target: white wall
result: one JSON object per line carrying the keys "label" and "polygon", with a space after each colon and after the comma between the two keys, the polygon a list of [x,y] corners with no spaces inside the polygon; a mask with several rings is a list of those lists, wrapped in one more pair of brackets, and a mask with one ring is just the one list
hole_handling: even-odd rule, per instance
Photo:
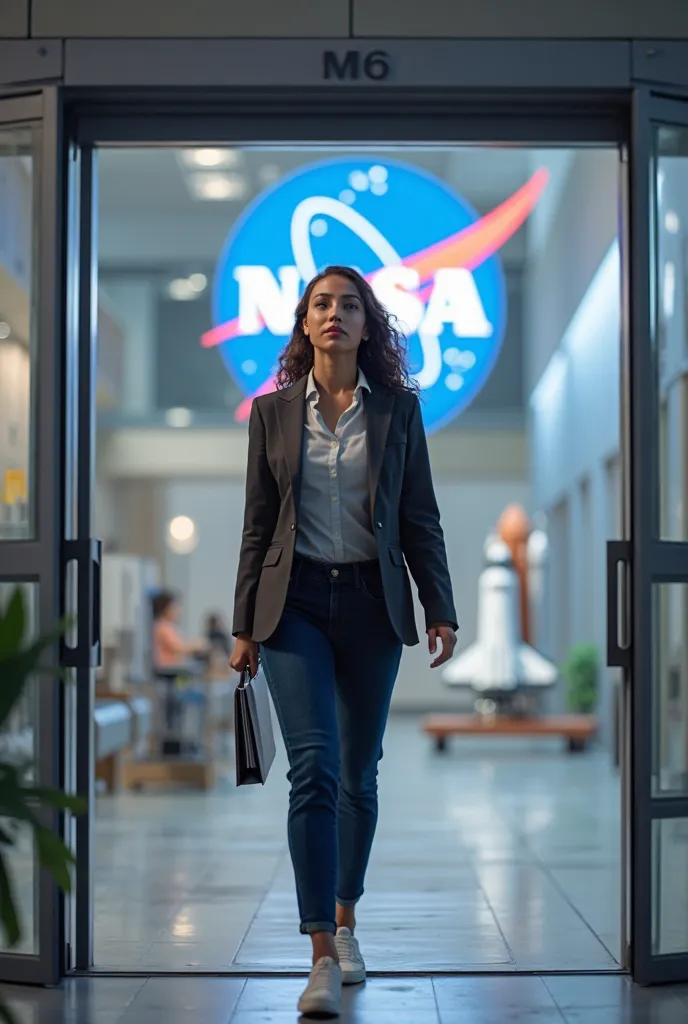
{"label": "white wall", "polygon": [[[548,513],[550,538],[552,632],[542,643],[558,662],[565,656],[568,645],[589,641],[597,644],[602,664],[606,656],[606,593],[605,542],[615,536],[612,524],[620,523],[618,479],[611,469],[619,450],[620,410],[620,265],[618,247],[613,242],[531,399],[531,473],[533,506]],[[615,676],[603,668],[600,710],[603,740],[608,743],[611,733],[611,681]],[[558,710],[565,706],[561,689],[552,702]]]}
{"label": "white wall", "polygon": [[[619,473],[620,418],[621,282],[617,239],[619,211],[619,154],[614,150],[577,150],[570,161],[554,155],[555,188],[545,209],[535,212],[525,314],[526,378],[529,383],[529,444],[533,510],[545,513],[550,543],[549,606],[544,635],[537,637],[538,646],[560,664],[571,645],[581,642],[596,643],[602,667],[606,658],[606,540],[619,536],[621,491]],[[603,667],[599,712],[604,743],[611,739],[612,684],[615,674]],[[551,695],[550,706],[558,711],[565,708],[565,688],[562,682]]]}
{"label": "white wall", "polygon": [[570,162],[560,157],[550,157],[555,187],[544,208],[536,213],[533,248],[526,280],[525,328],[526,359],[525,374],[528,389],[532,390],[546,368],[607,250],[617,234],[619,211],[618,197],[619,155],[615,149],[583,149],[575,152]]}
{"label": "white wall", "polygon": [[618,248],[615,242],[605,257],[550,363],[531,396],[531,475],[534,500],[539,507],[550,507],[571,490],[572,483],[589,473],[592,465],[614,453],[619,446],[620,402],[620,268]]}

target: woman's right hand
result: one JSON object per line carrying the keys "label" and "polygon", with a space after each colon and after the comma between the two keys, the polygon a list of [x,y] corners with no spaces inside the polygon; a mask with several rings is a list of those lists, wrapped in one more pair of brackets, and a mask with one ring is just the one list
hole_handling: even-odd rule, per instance
{"label": "woman's right hand", "polygon": [[237,672],[242,673],[248,666],[252,678],[257,674],[259,657],[258,644],[245,635],[241,635],[236,638],[233,650],[229,660],[230,667]]}

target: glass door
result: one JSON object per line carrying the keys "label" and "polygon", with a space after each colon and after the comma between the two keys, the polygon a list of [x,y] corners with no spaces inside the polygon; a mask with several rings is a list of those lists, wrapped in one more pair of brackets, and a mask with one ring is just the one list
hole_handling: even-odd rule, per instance
{"label": "glass door", "polygon": [[634,100],[630,206],[630,258],[631,316],[630,375],[631,542],[628,602],[631,643],[628,647],[632,683],[631,838],[631,960],[634,978],[642,984],[688,979],[688,101],[666,98],[649,89],[639,91]]}
{"label": "glass door", "polygon": [[[63,612],[62,580],[63,478],[61,411],[61,271],[60,244],[61,190],[59,94],[53,88],[27,96],[0,97],[0,605],[5,606],[16,587],[23,591],[27,613],[27,629],[35,634],[51,627]],[[40,868],[30,833],[20,829],[15,846],[2,849],[18,906],[22,936],[18,945],[0,950],[0,979],[16,982],[56,983],[62,964],[60,899],[51,877]],[[3,729],[1,760],[19,758],[31,761],[34,782],[39,786],[63,786],[61,730],[61,690],[59,682],[43,677],[34,681]],[[60,820],[46,816],[45,822],[59,829]],[[60,656],[57,648],[49,653],[55,664]]]}

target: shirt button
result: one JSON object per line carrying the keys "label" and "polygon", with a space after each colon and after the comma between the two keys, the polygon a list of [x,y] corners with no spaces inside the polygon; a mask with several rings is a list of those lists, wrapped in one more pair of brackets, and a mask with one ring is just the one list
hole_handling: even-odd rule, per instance
{"label": "shirt button", "polygon": [[334,448],[338,447],[338,442],[337,440],[333,440],[331,443],[331,447]]}
{"label": "shirt button", "polygon": [[334,495],[333,495],[331,499],[333,503],[338,501],[338,497]]}
{"label": "shirt button", "polygon": [[335,568],[334,568],[332,569],[331,570],[331,576],[335,578],[339,576],[339,570]]}

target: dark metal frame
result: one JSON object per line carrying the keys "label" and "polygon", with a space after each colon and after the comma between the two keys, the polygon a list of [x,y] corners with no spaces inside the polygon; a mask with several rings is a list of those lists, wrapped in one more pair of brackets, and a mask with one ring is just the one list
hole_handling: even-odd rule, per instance
{"label": "dark metal frame", "polygon": [[[60,326],[62,322],[62,227],[64,166],[61,157],[62,127],[59,90],[51,88],[0,100],[0,125],[35,124],[40,130],[40,148],[35,160],[35,178],[39,186],[34,198],[34,236],[38,238],[37,261],[33,269],[32,292],[32,441],[33,540],[0,541],[0,580],[35,583],[39,584],[39,628],[55,623],[63,610],[61,560],[62,516],[54,512],[60,508],[63,483],[61,398],[63,365]],[[48,872],[38,869],[34,912],[38,917],[38,951],[35,955],[0,953],[0,977],[17,982],[55,984],[61,973],[62,902]],[[59,786],[62,782],[62,697],[59,683],[45,680],[39,689],[36,743],[38,777],[42,785]],[[46,814],[46,821],[59,828],[59,816]],[[52,654],[57,664],[57,648]]]}
{"label": "dark metal frame", "polygon": [[94,669],[100,662],[100,586],[101,544],[93,536],[93,506],[92,495],[95,467],[96,425],[95,420],[96,366],[97,357],[95,304],[97,296],[97,186],[93,146],[72,146],[73,179],[71,232],[73,293],[73,315],[68,326],[68,343],[73,349],[72,365],[74,369],[71,396],[77,419],[76,446],[74,457],[73,489],[70,497],[74,527],[68,544],[69,552],[77,567],[77,611],[79,634],[76,646],[69,654],[67,661],[73,668],[76,687],[76,706],[74,710],[74,727],[78,741],[72,756],[77,792],[88,800],[88,812],[76,819],[75,836],[77,863],[75,894],[72,967],[79,968],[93,963],[93,924],[92,901],[93,864],[93,816],[95,801],[95,749],[94,726],[95,687]]}
{"label": "dark metal frame", "polygon": [[655,872],[652,850],[654,821],[688,816],[688,796],[654,796],[652,792],[653,760],[653,733],[656,715],[653,686],[653,660],[658,639],[653,632],[653,585],[660,583],[688,583],[688,543],[660,541],[657,511],[659,435],[657,380],[652,341],[654,335],[656,295],[655,281],[656,227],[654,213],[655,153],[655,131],[660,125],[671,124],[688,128],[688,102],[675,98],[681,90],[647,88],[636,90],[633,107],[630,212],[632,258],[629,270],[631,287],[631,401],[632,405],[630,457],[631,461],[632,569],[632,593],[628,599],[632,614],[632,800],[630,805],[632,838],[632,956],[634,977],[641,985],[687,979],[688,975],[688,953],[660,956],[652,953],[653,879]]}
{"label": "dark metal frame", "polygon": [[[256,90],[215,93],[186,91],[178,96],[137,90],[135,97],[72,94],[68,117],[70,137],[80,156],[80,296],[79,341],[82,373],[92,374],[88,361],[93,329],[90,301],[93,287],[93,226],[97,215],[92,204],[96,182],[93,147],[116,146],[194,144],[307,143],[340,145],[388,143],[480,144],[497,140],[506,145],[593,145],[628,146],[628,98],[618,93],[602,95],[561,94],[555,102],[536,95],[524,96],[517,105],[505,95],[462,96],[457,91],[397,90],[383,95],[358,89],[351,91]],[[77,971],[90,971],[93,964],[91,853],[93,841],[91,824],[84,819],[77,834],[76,954],[73,965]],[[77,751],[77,774],[80,793],[93,793],[92,689],[84,678],[78,685],[80,741]],[[85,469],[93,455],[84,450],[78,461],[79,502],[90,509],[91,479]],[[90,537],[90,524],[85,511],[79,536]],[[84,406],[83,415],[88,422],[93,412]],[[82,402],[90,386],[80,386]]]}

